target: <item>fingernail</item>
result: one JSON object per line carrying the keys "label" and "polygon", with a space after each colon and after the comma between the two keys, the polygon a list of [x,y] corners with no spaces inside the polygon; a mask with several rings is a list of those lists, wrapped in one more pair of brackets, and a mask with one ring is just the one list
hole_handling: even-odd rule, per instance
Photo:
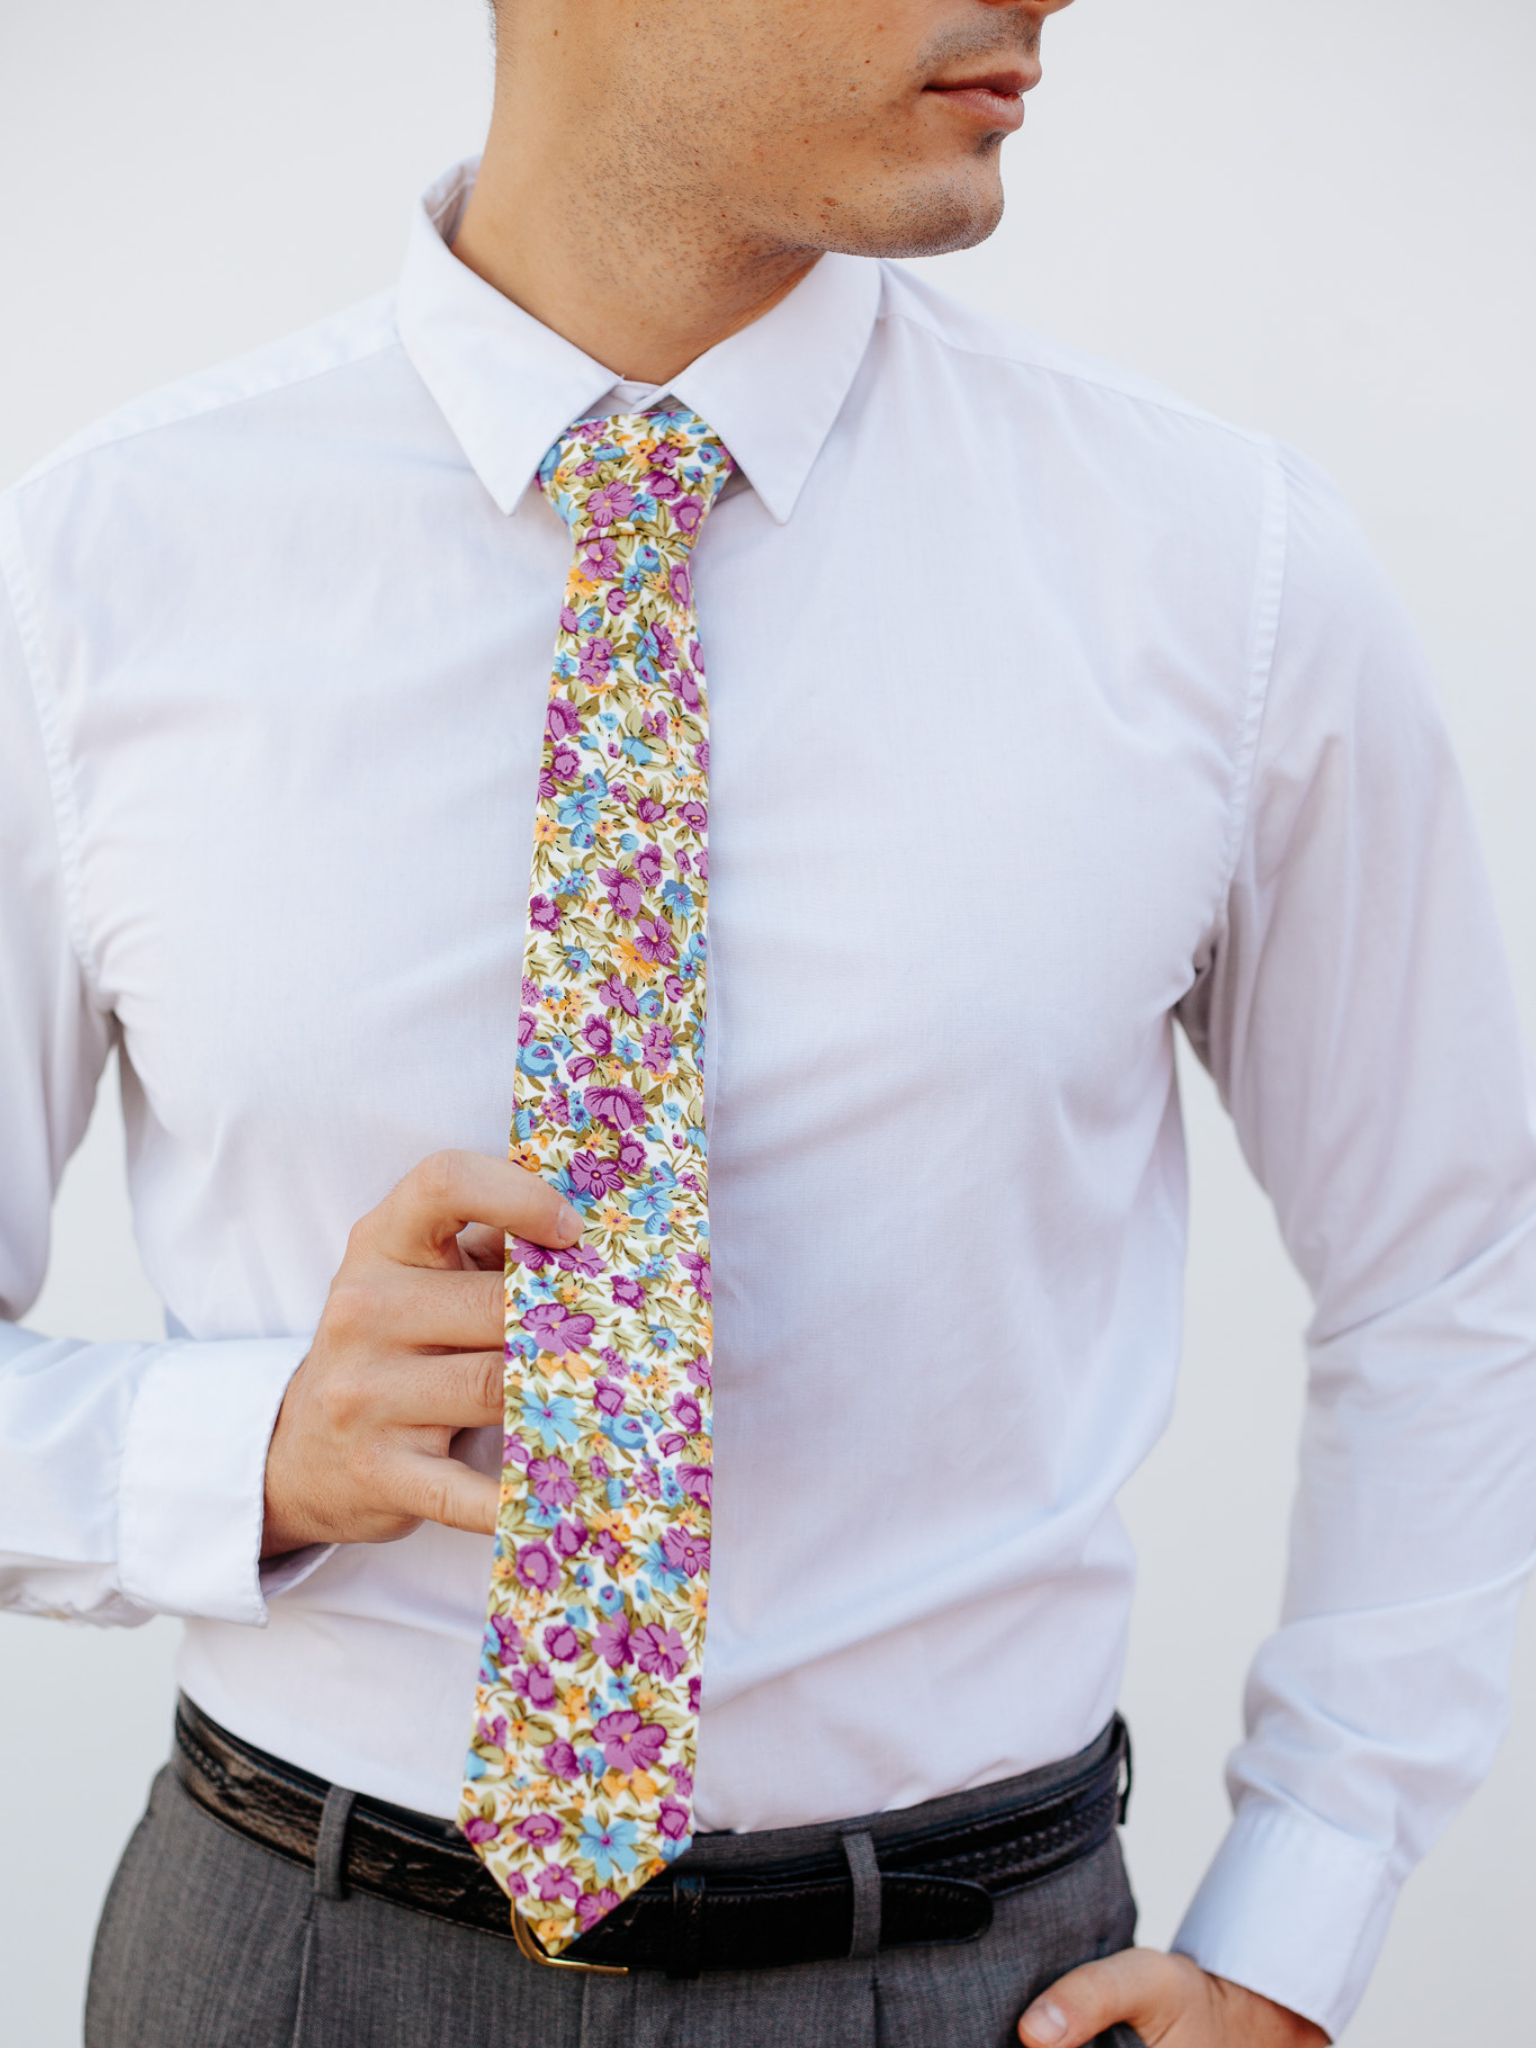
{"label": "fingernail", "polygon": [[568,1239],[573,1240],[583,1233],[584,1225],[580,1215],[571,1204],[562,1200],[557,1215],[558,1227]]}
{"label": "fingernail", "polygon": [[1043,2000],[1032,2005],[1025,2013],[1023,2024],[1034,2039],[1046,2043],[1061,2039],[1067,2033],[1068,2023],[1065,2015],[1056,2005]]}

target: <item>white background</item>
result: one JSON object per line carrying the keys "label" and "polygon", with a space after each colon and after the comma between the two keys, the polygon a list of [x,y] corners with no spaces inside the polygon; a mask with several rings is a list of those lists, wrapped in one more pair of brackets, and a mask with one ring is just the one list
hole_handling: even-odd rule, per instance
{"label": "white background", "polygon": [[[1354,500],[1429,641],[1484,830],[1528,1023],[1536,1019],[1536,805],[1529,796],[1536,732],[1528,606],[1533,587],[1536,319],[1532,239],[1536,9],[1514,0],[1082,0],[1047,31],[1047,78],[1010,153],[1011,211],[989,246],[931,266],[951,290],[1148,372],[1224,415],[1278,432],[1332,469]],[[477,146],[488,101],[489,51],[481,0],[0,0],[0,484],[77,426],[140,390],[276,336],[391,281],[412,196],[442,165]],[[1306,1306],[1203,1078],[1189,1080],[1195,1211],[1186,1373],[1174,1428],[1126,1500],[1145,1566],[1125,1703],[1138,1737],[1139,1781],[1128,1841],[1147,1940],[1166,1941],[1225,1820],[1219,1761],[1237,1735],[1242,1669],[1276,1612],[1300,1393],[1298,1338]],[[19,2048],[73,2044],[95,1909],[167,1740],[173,1625],[104,1633],[5,1617],[0,1626],[0,2033]],[[1529,1967],[1536,1805],[1536,1625],[1528,1624],[1515,1666],[1515,1723],[1493,1776],[1407,1892],[1374,1987],[1348,2039],[1359,2048],[1435,2048],[1536,2040],[1536,1990]],[[158,1308],[138,1270],[121,1183],[121,1126],[110,1090],[60,1195],[55,1259],[34,1324],[86,1336],[157,1334]]]}

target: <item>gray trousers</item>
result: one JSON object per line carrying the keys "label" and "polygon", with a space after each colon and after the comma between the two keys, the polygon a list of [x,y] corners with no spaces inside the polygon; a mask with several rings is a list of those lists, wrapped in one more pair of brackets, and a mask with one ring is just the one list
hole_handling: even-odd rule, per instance
{"label": "gray trousers", "polygon": [[[526,1961],[510,1939],[457,1926],[364,1894],[343,1895],[332,1857],[311,1873],[229,1830],[195,1804],[167,1769],[160,1774],[110,1890],[97,1937],[87,2003],[85,2048],[877,2048],[1005,2048],[1028,2001],[1069,1967],[1129,1945],[1136,1916],[1116,1837],[1081,1862],[997,1900],[993,1927],[976,1943],[885,1950],[875,1956],[675,1981],[649,1970],[616,1978],[547,1969]],[[699,1841],[691,1857],[702,1868],[835,1846],[837,1828],[809,1828]],[[984,1791],[930,1803],[924,1818],[978,1810]],[[1010,1781],[1046,1791],[1069,1765]],[[1102,2040],[1131,2047],[1137,2037],[1119,2028]],[[909,1826],[911,1811],[888,1822]]]}

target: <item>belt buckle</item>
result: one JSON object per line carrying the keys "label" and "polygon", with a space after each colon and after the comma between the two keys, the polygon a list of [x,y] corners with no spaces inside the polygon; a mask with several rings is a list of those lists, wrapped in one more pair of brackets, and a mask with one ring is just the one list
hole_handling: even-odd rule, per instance
{"label": "belt buckle", "polygon": [[518,1910],[514,1901],[511,1906],[511,1918],[514,1938],[521,1953],[531,1962],[546,1967],[610,1976],[624,1976],[629,1974],[628,1967],[601,1964],[552,1956],[545,1950],[525,1918]]}

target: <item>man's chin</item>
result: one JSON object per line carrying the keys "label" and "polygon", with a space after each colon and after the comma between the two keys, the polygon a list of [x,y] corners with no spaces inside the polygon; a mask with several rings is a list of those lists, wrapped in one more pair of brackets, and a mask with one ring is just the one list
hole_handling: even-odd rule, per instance
{"label": "man's chin", "polygon": [[849,207],[823,223],[826,250],[864,256],[902,259],[939,255],[975,246],[992,235],[1004,213],[1004,193],[999,179],[980,187],[970,182],[927,185],[902,195],[897,203],[865,211]]}

